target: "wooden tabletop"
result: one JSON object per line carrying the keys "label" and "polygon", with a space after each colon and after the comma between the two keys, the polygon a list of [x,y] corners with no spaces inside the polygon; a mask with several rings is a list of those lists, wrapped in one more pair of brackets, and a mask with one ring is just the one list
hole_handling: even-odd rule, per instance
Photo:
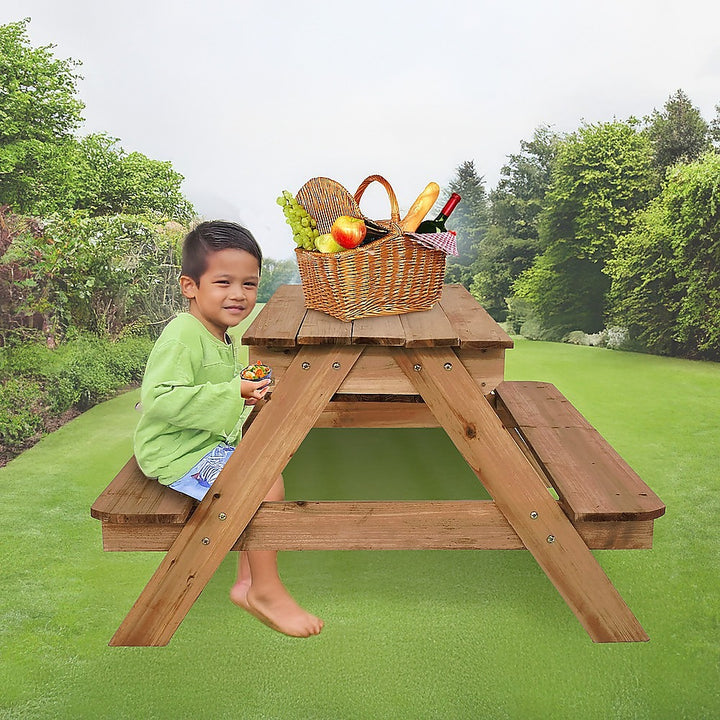
{"label": "wooden tabletop", "polygon": [[417,312],[360,319],[352,322],[344,322],[316,310],[305,308],[302,285],[284,285],[279,288],[260,312],[243,336],[243,345],[278,347],[294,347],[304,345],[340,345],[357,344],[396,347],[457,347],[464,348],[513,347],[512,340],[461,284],[444,285],[441,300],[429,311]]}

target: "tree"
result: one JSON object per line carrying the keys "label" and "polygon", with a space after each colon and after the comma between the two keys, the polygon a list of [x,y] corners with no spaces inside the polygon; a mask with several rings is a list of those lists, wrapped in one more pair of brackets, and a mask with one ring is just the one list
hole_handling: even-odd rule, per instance
{"label": "tree", "polygon": [[270,258],[263,258],[261,278],[257,302],[267,302],[280,285],[287,284],[298,284],[300,280],[299,272],[296,261],[292,259],[278,260],[274,260]]}
{"label": "tree", "polygon": [[625,325],[644,346],[653,352],[716,360],[720,359],[720,154],[710,151],[694,162],[676,166],[670,170],[663,192],[639,217],[631,232],[620,239],[608,267],[612,282],[613,318],[615,322]]}
{"label": "tree", "polygon": [[76,98],[77,61],[54,59],[51,45],[32,49],[26,34],[29,19],[0,27],[0,204],[10,205],[16,213],[43,217],[79,209],[88,210],[94,215],[154,213],[186,222],[195,212],[180,190],[183,177],[173,169],[171,163],[151,159],[138,152],[126,153],[117,139],[104,134],[91,135],[79,140],[73,134],[81,122],[82,102]]}
{"label": "tree", "polygon": [[59,60],[52,56],[52,45],[31,48],[26,32],[29,18],[18,22],[0,26],[0,204],[10,204],[16,212],[34,214],[42,204],[48,205],[49,188],[54,187],[72,147],[72,133],[80,124],[83,104],[76,96],[76,84],[79,77],[74,70],[80,64],[73,60]]}
{"label": "tree", "polygon": [[607,272],[611,279],[610,302],[610,315],[612,323],[627,329],[631,338],[645,348],[657,354],[672,355],[679,351],[678,343],[674,340],[671,329],[674,325],[681,299],[679,282],[675,272],[675,264],[673,256],[673,234],[667,213],[666,203],[661,196],[653,200],[648,207],[639,214],[631,231],[619,238],[607,267]]}
{"label": "tree", "polygon": [[78,209],[87,209],[94,215],[157,213],[176,220],[187,221],[194,215],[193,207],[185,198],[180,189],[184,177],[174,170],[170,162],[153,160],[138,152],[127,153],[119,144],[119,140],[104,134],[93,134],[82,138],[77,145],[74,172],[73,208]]}
{"label": "tree", "polygon": [[715,106],[715,116],[710,124],[709,129],[710,137],[715,146],[716,150],[720,150],[720,103]]}
{"label": "tree", "polygon": [[475,272],[470,290],[496,320],[506,320],[508,308],[505,300],[511,295],[512,284],[521,273],[528,268],[539,251],[537,222],[550,181],[552,165],[560,137],[546,125],[536,128],[531,141],[520,141],[521,152],[508,156],[508,163],[502,168],[500,182],[490,194],[491,209],[490,213],[491,223],[480,245],[474,267]]}
{"label": "tree", "polygon": [[550,186],[538,221],[539,239],[542,252],[514,284],[515,293],[526,300],[545,326],[553,329],[552,334],[557,339],[570,330],[598,331],[603,328],[609,279],[602,270],[610,257],[618,236],[627,232],[635,214],[656,193],[657,177],[653,167],[652,147],[647,136],[636,131],[634,122],[613,122],[584,126],[559,143]]}
{"label": "tree", "polygon": [[697,158],[710,147],[710,128],[698,109],[693,106],[689,97],[679,88],[666,102],[662,112],[654,110],[648,121],[647,133],[653,144],[656,165],[663,174],[666,168],[678,162],[688,162]]}
{"label": "tree", "polygon": [[509,161],[501,170],[501,178],[496,188],[490,195],[492,206],[492,224],[501,227],[508,236],[528,240],[536,240],[538,236],[538,217],[543,205],[544,198],[550,184],[552,167],[561,137],[548,126],[540,126],[535,130],[531,141],[520,141],[521,153],[508,155]]}
{"label": "tree", "polygon": [[477,256],[478,249],[487,229],[488,219],[488,200],[483,178],[476,173],[473,160],[462,162],[456,169],[456,174],[449,184],[448,192],[445,199],[452,193],[458,193],[462,199],[454,211],[447,224],[449,230],[456,230],[459,257],[449,259],[445,278],[449,282],[459,282],[469,287],[473,273],[471,266]]}

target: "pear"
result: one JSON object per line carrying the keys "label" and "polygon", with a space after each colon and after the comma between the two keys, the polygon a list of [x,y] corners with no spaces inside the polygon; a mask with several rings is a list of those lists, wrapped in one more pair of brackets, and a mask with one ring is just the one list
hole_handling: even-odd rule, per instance
{"label": "pear", "polygon": [[326,233],[318,236],[315,240],[315,247],[322,253],[326,253],[339,252],[345,249],[339,244],[336,241],[330,233]]}

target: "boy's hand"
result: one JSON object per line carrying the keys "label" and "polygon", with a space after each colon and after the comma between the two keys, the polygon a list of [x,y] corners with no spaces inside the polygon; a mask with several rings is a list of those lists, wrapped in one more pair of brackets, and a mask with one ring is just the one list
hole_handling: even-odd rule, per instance
{"label": "boy's hand", "polygon": [[269,380],[265,383],[260,385],[257,381],[241,380],[241,394],[244,399],[246,405],[252,405],[256,404],[258,400],[262,399],[267,392],[271,381]]}

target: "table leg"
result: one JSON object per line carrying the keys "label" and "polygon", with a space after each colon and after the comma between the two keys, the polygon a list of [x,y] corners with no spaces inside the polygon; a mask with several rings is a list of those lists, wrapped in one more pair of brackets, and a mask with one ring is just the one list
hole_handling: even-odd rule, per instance
{"label": "table leg", "polygon": [[208,493],[179,535],[110,642],[114,646],[166,645],[192,605],[256,512],[269,490],[363,351],[363,346],[328,346],[302,347],[274,391],[273,396],[251,426]]}
{"label": "table leg", "polygon": [[541,479],[507,432],[481,391],[450,348],[398,349],[392,351],[398,364],[409,378],[492,497],[503,514],[595,642],[645,641],[649,638],[569,520],[549,493]]}

